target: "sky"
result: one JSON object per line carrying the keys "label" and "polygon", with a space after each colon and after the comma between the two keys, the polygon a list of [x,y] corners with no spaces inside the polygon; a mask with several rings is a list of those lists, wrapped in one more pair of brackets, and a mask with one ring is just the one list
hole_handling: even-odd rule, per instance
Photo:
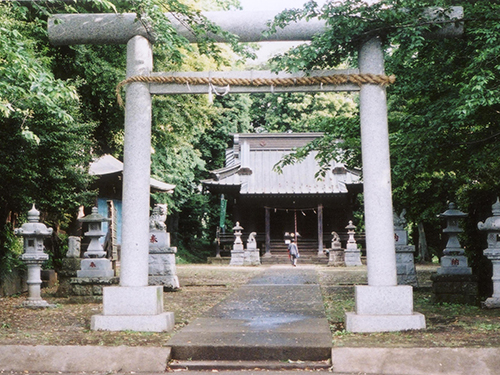
{"label": "sky", "polygon": [[[285,9],[298,8],[302,8],[303,4],[307,2],[307,0],[240,0],[243,10],[252,11],[260,11],[264,10],[269,11],[273,10],[277,13]],[[277,53],[281,53],[298,44],[298,42],[268,42],[266,43],[261,43],[261,49],[257,52],[258,59],[253,61],[257,63],[265,62],[268,58]],[[318,4],[322,4],[326,0],[317,0]]]}
{"label": "sky", "polygon": [[[301,8],[308,0],[239,0],[244,10],[252,11],[265,10],[275,10],[280,11],[285,9],[296,8]],[[318,1],[318,3],[322,3],[324,1]]]}

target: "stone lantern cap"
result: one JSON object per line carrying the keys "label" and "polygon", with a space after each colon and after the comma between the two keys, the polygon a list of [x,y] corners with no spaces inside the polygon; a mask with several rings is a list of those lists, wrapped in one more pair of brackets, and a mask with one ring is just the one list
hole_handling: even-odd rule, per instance
{"label": "stone lantern cap", "polygon": [[347,229],[349,231],[354,231],[356,228],[355,224],[354,226],[352,220],[350,220],[348,225],[344,228]]}
{"label": "stone lantern cap", "polygon": [[469,215],[465,213],[460,211],[461,210],[456,209],[456,204],[450,201],[449,205],[449,209],[442,213],[437,216],[440,218],[461,218],[466,217]]}
{"label": "stone lantern cap", "polygon": [[32,209],[28,213],[28,222],[22,225],[21,228],[18,228],[14,231],[16,235],[21,235],[24,237],[46,237],[51,236],[53,232],[53,228],[47,228],[45,224],[39,222],[40,216],[40,212],[36,209],[34,203]]}
{"label": "stone lantern cap", "polygon": [[98,209],[97,207],[93,207],[92,209],[92,213],[82,218],[78,219],[81,222],[91,223],[102,222],[108,222],[111,220],[110,219],[103,216],[98,213]]}
{"label": "stone lantern cap", "polygon": [[235,231],[240,231],[244,229],[245,228],[241,227],[239,222],[236,222],[236,223],[235,227],[232,228],[234,232]]}
{"label": "stone lantern cap", "polygon": [[493,216],[486,219],[484,223],[479,221],[478,225],[478,230],[500,231],[500,201],[498,197],[497,196],[497,201],[492,206],[492,210]]}

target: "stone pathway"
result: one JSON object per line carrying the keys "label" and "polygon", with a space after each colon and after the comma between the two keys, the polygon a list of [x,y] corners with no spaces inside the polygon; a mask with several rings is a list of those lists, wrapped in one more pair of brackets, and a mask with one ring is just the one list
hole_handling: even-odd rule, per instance
{"label": "stone pathway", "polygon": [[172,359],[177,360],[188,360],[263,361],[321,361],[329,359],[331,354],[331,333],[324,311],[323,302],[316,272],[313,266],[300,266],[296,268],[289,266],[272,266],[240,288],[201,317],[195,320],[175,335],[166,345],[172,346]]}

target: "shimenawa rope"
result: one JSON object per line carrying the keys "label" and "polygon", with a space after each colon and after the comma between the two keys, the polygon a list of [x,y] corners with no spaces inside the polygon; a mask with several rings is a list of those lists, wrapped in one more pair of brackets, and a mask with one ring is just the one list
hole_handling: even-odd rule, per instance
{"label": "shimenawa rope", "polygon": [[120,106],[123,106],[123,101],[121,95],[121,88],[128,84],[137,82],[146,83],[171,84],[204,85],[229,86],[233,85],[238,86],[252,86],[256,87],[261,86],[305,86],[321,84],[329,84],[336,85],[348,83],[353,83],[359,85],[366,84],[389,85],[395,82],[395,75],[390,76],[371,74],[335,74],[327,76],[302,77],[296,78],[257,78],[253,79],[241,78],[194,77],[182,76],[133,76],[119,83],[116,88],[117,100]]}

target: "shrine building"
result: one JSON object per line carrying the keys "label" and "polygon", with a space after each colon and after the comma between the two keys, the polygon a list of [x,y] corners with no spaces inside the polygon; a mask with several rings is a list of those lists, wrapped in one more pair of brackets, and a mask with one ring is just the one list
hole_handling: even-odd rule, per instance
{"label": "shrine building", "polygon": [[[318,152],[311,152],[304,160],[282,168],[282,174],[273,169],[283,156],[321,136],[323,133],[248,133],[246,134],[234,134],[233,146],[226,151],[225,167],[211,172],[211,178],[203,181],[204,188],[217,195],[223,194],[227,201],[228,213],[232,215],[233,222],[239,222],[244,229],[244,235],[256,231],[258,245],[264,255],[270,255],[283,250],[286,233],[298,233],[299,248],[323,254],[323,249],[330,246],[331,232],[343,233],[349,221],[353,219],[356,197],[363,189],[359,171],[348,170],[342,163],[332,161],[323,178],[315,175],[320,169],[315,157]],[[226,228],[227,236],[232,234],[231,228]]]}

